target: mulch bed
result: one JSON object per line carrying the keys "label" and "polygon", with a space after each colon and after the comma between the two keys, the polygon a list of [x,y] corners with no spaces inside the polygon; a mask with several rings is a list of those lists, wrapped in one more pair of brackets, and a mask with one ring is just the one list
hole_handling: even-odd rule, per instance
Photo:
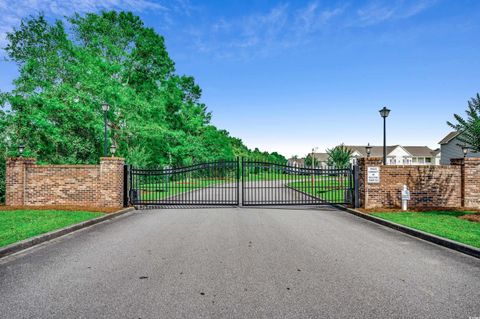
{"label": "mulch bed", "polygon": [[123,207],[112,208],[108,207],[81,206],[58,205],[40,206],[10,206],[0,205],[0,211],[26,210],[51,210],[74,211],[82,211],[93,212],[112,213],[117,211],[123,208]]}
{"label": "mulch bed", "polygon": [[468,214],[458,217],[461,219],[470,221],[475,222],[480,222],[480,214]]}

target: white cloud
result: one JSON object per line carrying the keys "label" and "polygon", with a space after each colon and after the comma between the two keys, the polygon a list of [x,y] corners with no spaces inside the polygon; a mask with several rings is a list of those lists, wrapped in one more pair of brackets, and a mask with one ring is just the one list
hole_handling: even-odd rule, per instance
{"label": "white cloud", "polygon": [[[37,13],[42,12],[48,17],[60,18],[71,15],[75,12],[81,13],[112,9],[139,12],[150,10],[159,10],[163,12],[168,12],[168,8],[161,4],[152,0],[20,0],[12,1],[0,0],[0,47],[4,47],[6,43],[5,37],[7,32],[11,31],[15,27],[19,25],[21,19]],[[177,0],[185,6],[186,2],[181,0]]]}
{"label": "white cloud", "polygon": [[263,13],[258,12],[228,20],[224,18],[220,18],[215,22],[203,28],[189,29],[188,34],[193,37],[197,50],[206,53],[211,53],[218,57],[247,59],[256,56],[267,55],[273,51],[297,46],[308,41],[310,36],[319,30],[336,17],[342,14],[345,6],[329,8],[320,6],[317,0],[297,9],[291,8],[291,5],[286,3],[278,5]]}
{"label": "white cloud", "polygon": [[316,2],[312,2],[305,7],[298,10],[295,16],[295,25],[305,32],[314,32],[320,29],[328,23],[330,22],[330,20],[340,15],[345,12],[346,5],[341,6],[333,8],[320,8],[318,1],[314,1]]}
{"label": "white cloud", "polygon": [[397,1],[383,2],[377,2],[379,1],[372,2],[363,7],[359,8],[357,11],[357,20],[353,20],[353,25],[364,26],[368,26],[384,22],[390,20],[396,20],[409,18],[421,13],[435,4],[436,0],[416,0],[412,1],[398,0]]}
{"label": "white cloud", "polygon": [[248,15],[229,19],[222,17],[209,25],[203,26],[198,25],[187,34],[192,37],[197,50],[204,53],[208,53],[221,58],[232,58],[247,59],[257,56],[264,56],[283,49],[302,46],[313,41],[317,41],[322,34],[331,33],[352,28],[365,28],[389,21],[407,19],[420,14],[434,5],[437,0],[374,0],[364,3],[339,1],[337,5],[333,4],[326,5],[324,1],[314,0],[304,5],[298,5],[294,2],[286,3],[275,6],[264,12],[255,12]]}

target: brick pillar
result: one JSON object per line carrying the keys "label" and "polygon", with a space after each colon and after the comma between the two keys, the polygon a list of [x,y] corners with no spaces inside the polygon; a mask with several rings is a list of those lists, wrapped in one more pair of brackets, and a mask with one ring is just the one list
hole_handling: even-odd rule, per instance
{"label": "brick pillar", "polygon": [[466,208],[475,209],[480,209],[480,158],[461,158],[457,159],[452,159],[451,162],[452,165],[462,165],[461,174],[462,185],[461,188],[462,206]]}
{"label": "brick pillar", "polygon": [[124,158],[108,157],[102,157],[100,160],[100,186],[98,202],[105,207],[123,207],[123,201],[124,169],[124,165],[125,163]]}
{"label": "brick pillar", "polygon": [[381,166],[384,160],[380,157],[373,157],[365,158],[359,158],[358,164],[359,170],[359,176],[358,180],[359,186],[359,191],[360,207],[366,209],[374,207],[369,203],[369,191],[368,193],[369,185],[367,182],[367,173],[368,167],[375,166]]}
{"label": "brick pillar", "polygon": [[30,158],[16,157],[18,158],[7,158],[6,167],[6,206],[23,206],[25,203],[25,194],[27,171],[27,166],[36,164],[36,159]]}

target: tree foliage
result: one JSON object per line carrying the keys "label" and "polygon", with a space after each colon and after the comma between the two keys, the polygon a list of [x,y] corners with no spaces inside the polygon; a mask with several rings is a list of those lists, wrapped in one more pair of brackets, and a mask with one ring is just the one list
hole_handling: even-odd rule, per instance
{"label": "tree foliage", "polygon": [[7,132],[6,127],[7,121],[7,115],[0,109],[0,203],[5,202],[5,185],[6,161],[8,142]]}
{"label": "tree foliage", "polygon": [[319,166],[319,162],[313,155],[312,157],[312,153],[307,154],[307,155],[304,160],[304,166],[308,168],[311,168],[312,166],[313,163],[315,168]]}
{"label": "tree foliage", "polygon": [[328,165],[331,166],[342,169],[342,168],[346,168],[350,165],[350,161],[352,153],[352,151],[343,144],[341,144],[331,149],[327,149],[326,151],[328,155]]}
{"label": "tree foliage", "polygon": [[480,152],[480,94],[477,93],[476,97],[473,97],[468,103],[468,107],[466,111],[467,117],[465,118],[455,113],[454,116],[456,123],[453,123],[449,121],[446,123],[452,128],[461,133],[458,138],[462,142],[470,146],[474,152]]}
{"label": "tree foliage", "polygon": [[25,145],[25,156],[35,156],[40,163],[97,163],[103,152],[103,113],[100,105],[107,103],[110,107],[108,114],[109,143],[114,143],[117,147],[116,155],[126,157],[128,163],[138,166],[155,167],[167,165],[179,166],[199,162],[227,159],[243,156],[261,160],[286,162],[285,158],[279,154],[249,150],[240,139],[230,136],[227,131],[218,129],[210,123],[211,114],[200,100],[202,92],[192,76],[176,75],[174,63],[166,49],[164,39],[151,28],[145,27],[141,19],[131,13],[110,11],[97,14],[91,13],[83,15],[76,14],[64,21],[48,22],[42,14],[23,19],[20,25],[7,34],[8,43],[5,49],[9,59],[17,64],[20,74],[14,81],[14,90],[0,93],[0,202],[4,200],[5,168],[5,158],[16,154],[19,143]]}
{"label": "tree foliage", "polygon": [[273,159],[287,161],[279,154],[249,150],[240,139],[231,137],[227,131],[218,129],[210,123],[211,114],[200,100],[202,92],[193,77],[176,74],[173,60],[168,55],[163,37],[144,25],[140,18],[131,13],[110,11],[97,14],[74,15],[64,21],[48,22],[43,15],[33,16],[23,20],[18,28],[7,34],[8,44],[5,49],[10,60],[17,63],[20,72],[12,91],[1,94],[3,133],[7,142],[2,147],[12,154],[20,143],[25,144],[27,155],[36,156],[39,162],[58,163],[96,163],[103,152],[103,123],[102,102],[110,105],[108,114],[109,142],[117,146],[117,155],[125,157],[130,164],[141,166],[183,165],[198,162],[246,156],[266,160]]}

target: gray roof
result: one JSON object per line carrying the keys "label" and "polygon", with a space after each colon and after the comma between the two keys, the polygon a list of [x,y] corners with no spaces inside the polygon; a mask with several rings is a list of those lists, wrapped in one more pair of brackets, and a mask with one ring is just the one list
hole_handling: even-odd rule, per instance
{"label": "gray roof", "polygon": [[329,157],[330,156],[326,153],[314,153],[314,158],[319,161],[322,162],[327,162]]}
{"label": "gray roof", "polygon": [[[433,153],[435,151],[426,146],[407,146],[393,145],[391,146],[387,146],[387,155],[391,153],[395,149],[398,147],[403,147],[411,156],[416,157],[429,157],[436,156],[437,153]],[[383,157],[383,146],[371,146],[371,150],[370,157]],[[345,146],[348,148],[359,153],[364,157],[367,155],[366,150],[366,146]]]}
{"label": "gray roof", "polygon": [[[368,146],[360,146],[356,145],[358,146],[344,146],[349,149],[353,152],[358,152],[362,157],[366,157],[367,156],[366,147]],[[371,151],[370,156],[373,157],[382,157],[383,155],[383,146],[371,146]],[[396,146],[387,146],[387,154],[391,153],[398,145],[394,145]]]}
{"label": "gray roof", "polygon": [[403,148],[413,156],[416,157],[427,157],[436,156],[436,154],[434,154],[435,151],[426,146],[403,146]]}
{"label": "gray roof", "polygon": [[298,166],[303,167],[304,165],[304,160],[305,162],[304,158],[300,158],[294,159],[296,158],[291,158],[289,159],[288,160],[288,164],[291,165],[294,163],[296,163]]}
{"label": "gray roof", "polygon": [[444,145],[442,144],[447,144],[461,133],[457,131],[453,131],[446,135],[439,143],[439,144]]}

